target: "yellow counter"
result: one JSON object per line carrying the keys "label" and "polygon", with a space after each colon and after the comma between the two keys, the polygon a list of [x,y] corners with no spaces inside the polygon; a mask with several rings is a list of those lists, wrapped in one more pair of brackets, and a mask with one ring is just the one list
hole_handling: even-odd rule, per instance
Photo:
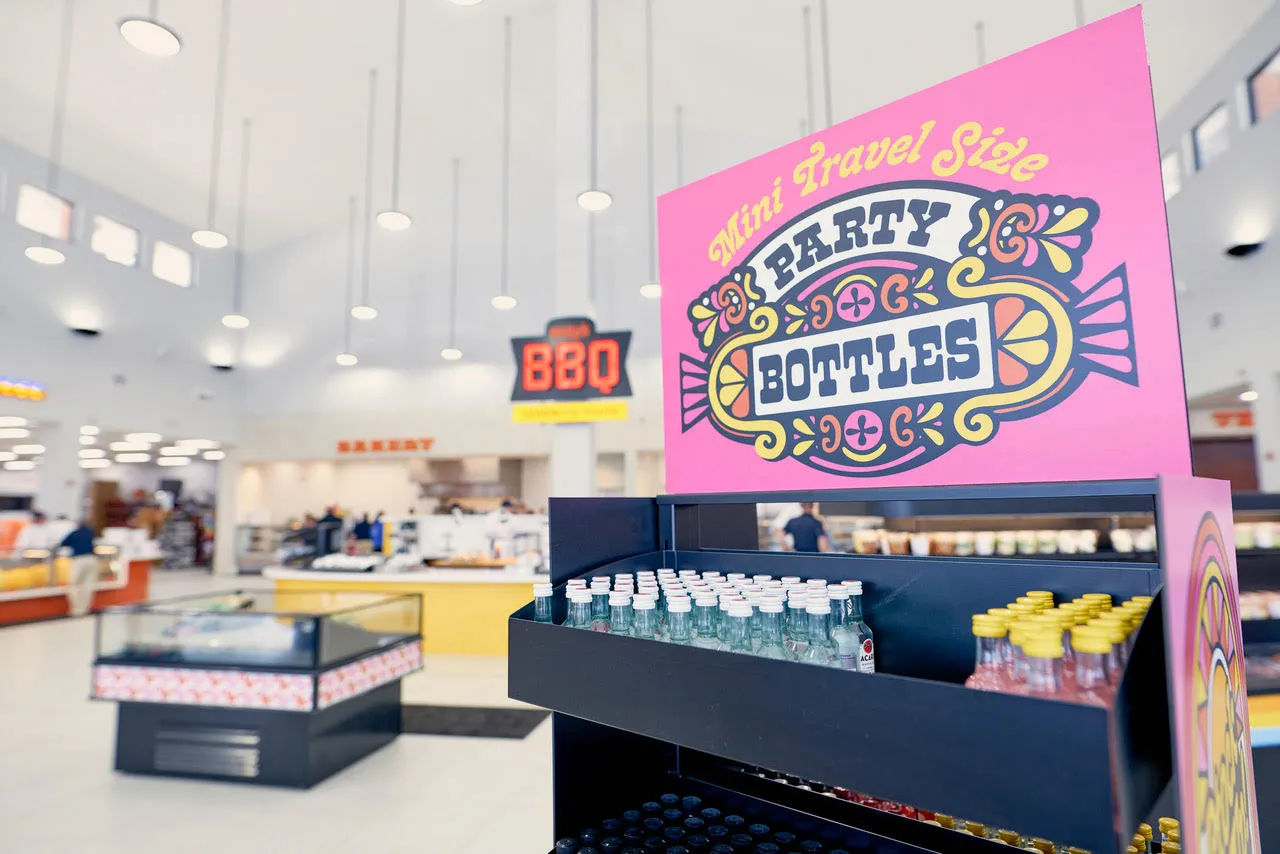
{"label": "yellow counter", "polygon": [[547,580],[547,576],[503,570],[428,569],[410,573],[357,573],[291,570],[280,568],[268,568],[263,575],[274,580],[276,591],[281,593],[328,592],[357,592],[394,594],[419,593],[422,597],[422,620],[423,650],[425,654],[507,656],[508,615],[532,601],[532,583]]}

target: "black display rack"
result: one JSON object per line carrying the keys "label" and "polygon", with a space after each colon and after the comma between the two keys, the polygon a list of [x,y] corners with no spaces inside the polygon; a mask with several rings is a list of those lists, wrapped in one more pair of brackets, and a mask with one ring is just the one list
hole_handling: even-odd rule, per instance
{"label": "black display rack", "polygon": [[[752,770],[762,768],[1085,848],[1095,854],[1125,851],[1126,833],[1169,804],[1173,765],[1159,560],[1047,560],[1030,557],[972,558],[759,552],[755,503],[817,500],[826,508],[851,504],[874,515],[1021,515],[1050,512],[1157,515],[1159,490],[1156,480],[970,487],[551,500],[551,555],[557,624],[535,623],[531,604],[510,618],[509,696],[554,711],[555,835],[566,836],[666,791],[709,793],[750,815],[773,816],[855,851],[996,851],[998,845],[762,778]],[[562,586],[570,579],[657,567],[862,580],[867,621],[876,634],[878,673],[870,675],[565,628]],[[970,690],[962,686],[974,663],[970,616],[1009,601],[1031,589],[1051,590],[1061,601],[1099,590],[1120,599],[1155,594],[1112,709]]]}

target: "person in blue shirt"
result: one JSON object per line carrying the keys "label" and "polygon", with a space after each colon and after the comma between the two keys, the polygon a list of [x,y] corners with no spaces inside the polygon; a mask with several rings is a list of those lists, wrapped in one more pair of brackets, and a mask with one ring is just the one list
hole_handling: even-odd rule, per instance
{"label": "person in blue shirt", "polygon": [[58,551],[63,554],[69,553],[72,565],[69,573],[67,591],[70,615],[74,617],[84,616],[90,610],[98,576],[99,566],[98,557],[94,554],[95,534],[87,521],[81,520],[76,527],[62,539]]}
{"label": "person in blue shirt", "polygon": [[380,554],[383,550],[384,537],[385,533],[383,519],[384,515],[383,511],[378,511],[371,525],[371,529],[372,551]]}
{"label": "person in blue shirt", "polygon": [[783,532],[791,537],[791,549],[797,552],[825,552],[830,550],[830,542],[824,524],[813,514],[814,506],[813,502],[802,502],[800,515],[787,522]]}

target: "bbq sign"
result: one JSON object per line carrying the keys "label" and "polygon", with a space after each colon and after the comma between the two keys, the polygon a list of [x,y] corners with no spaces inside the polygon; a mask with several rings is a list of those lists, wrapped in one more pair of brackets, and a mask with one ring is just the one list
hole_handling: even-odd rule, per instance
{"label": "bbq sign", "polygon": [[545,336],[511,339],[517,367],[517,375],[511,397],[512,402],[535,401],[579,401],[594,398],[624,398],[632,394],[625,366],[631,331],[601,333],[596,331],[594,323],[590,318],[576,317],[550,320]]}
{"label": "bbq sign", "polygon": [[868,482],[919,485],[1137,477],[1190,472],[1189,441],[1161,182],[1140,13],[1133,9],[667,195],[659,205],[668,490],[682,492],[838,487]]}

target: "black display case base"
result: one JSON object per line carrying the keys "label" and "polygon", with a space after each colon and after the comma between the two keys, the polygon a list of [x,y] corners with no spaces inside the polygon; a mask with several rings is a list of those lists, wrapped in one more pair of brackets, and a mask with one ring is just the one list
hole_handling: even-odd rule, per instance
{"label": "black display case base", "polygon": [[307,789],[351,765],[394,740],[401,732],[401,686],[398,680],[328,708],[312,713],[124,702],[118,704],[114,769],[127,773],[231,781]]}

